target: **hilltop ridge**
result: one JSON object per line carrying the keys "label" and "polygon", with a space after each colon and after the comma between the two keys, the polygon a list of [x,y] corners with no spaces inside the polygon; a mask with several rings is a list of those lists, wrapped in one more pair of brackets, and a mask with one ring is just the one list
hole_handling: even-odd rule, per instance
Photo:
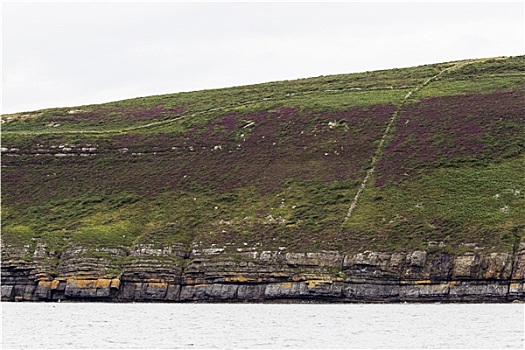
{"label": "hilltop ridge", "polygon": [[525,120],[525,56],[458,61],[408,68],[303,79],[230,88],[138,98],[102,104],[2,115],[2,299],[11,300],[101,299],[106,300],[262,300],[274,299],[357,300],[511,300],[524,298],[525,249]]}

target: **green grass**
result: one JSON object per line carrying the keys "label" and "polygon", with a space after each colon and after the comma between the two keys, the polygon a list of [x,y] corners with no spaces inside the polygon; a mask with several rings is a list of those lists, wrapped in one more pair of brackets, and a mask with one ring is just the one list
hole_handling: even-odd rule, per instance
{"label": "green grass", "polygon": [[487,93],[498,91],[508,91],[523,90],[525,87],[525,72],[520,75],[506,77],[502,76],[488,77],[484,76],[465,78],[460,80],[453,78],[445,78],[431,84],[416,95],[419,98],[424,98],[448,96],[459,95],[463,95],[482,92]]}
{"label": "green grass", "polygon": [[382,244],[399,249],[408,247],[427,247],[430,241],[443,241],[450,249],[457,250],[462,244],[475,243],[491,251],[509,250],[508,242],[501,241],[503,237],[516,230],[522,239],[525,238],[525,179],[524,175],[525,157],[522,157],[483,167],[440,168],[424,173],[419,178],[381,187],[370,186],[365,193],[350,222],[346,223],[346,230],[364,232],[381,239],[374,243],[378,246]]}

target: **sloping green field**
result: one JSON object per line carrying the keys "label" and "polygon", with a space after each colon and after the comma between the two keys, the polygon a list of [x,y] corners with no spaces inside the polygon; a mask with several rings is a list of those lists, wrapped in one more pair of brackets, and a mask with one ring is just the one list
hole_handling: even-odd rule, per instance
{"label": "sloping green field", "polygon": [[525,237],[525,56],[507,58],[481,59],[354,74],[328,76],[239,87],[138,98],[104,104],[42,110],[2,116],[2,241],[14,245],[36,245],[39,241],[59,252],[72,243],[96,247],[121,247],[128,249],[136,243],[167,244],[182,243],[190,247],[192,243],[228,245],[231,249],[246,245],[276,249],[284,246],[295,251],[335,250],[350,252],[367,250],[392,251],[425,250],[458,253],[472,250],[513,251]]}

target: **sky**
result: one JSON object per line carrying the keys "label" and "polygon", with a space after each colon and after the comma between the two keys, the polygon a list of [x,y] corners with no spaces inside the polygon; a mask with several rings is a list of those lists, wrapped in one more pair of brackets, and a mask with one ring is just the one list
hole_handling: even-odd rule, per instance
{"label": "sky", "polygon": [[369,2],[305,3],[255,2],[212,3],[196,2],[16,2],[2,1],[2,114],[54,107],[64,107],[106,102],[136,97],[336,74],[405,67],[463,59],[525,54],[525,2]]}

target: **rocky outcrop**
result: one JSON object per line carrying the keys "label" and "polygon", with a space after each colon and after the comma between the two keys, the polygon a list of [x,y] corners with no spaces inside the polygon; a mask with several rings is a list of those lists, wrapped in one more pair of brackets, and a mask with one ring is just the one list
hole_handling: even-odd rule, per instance
{"label": "rocky outcrop", "polygon": [[55,300],[110,301],[174,301],[178,302],[199,301],[257,301],[310,300],[331,302],[474,301],[510,302],[516,300],[525,301],[525,244],[522,243],[515,253],[466,253],[459,255],[421,251],[401,253],[376,252],[344,253],[333,251],[305,252],[289,252],[283,247],[276,250],[250,249],[223,247],[187,247],[180,245],[161,247],[150,245],[137,245],[128,250],[121,248],[107,248],[100,250],[84,247],[69,247],[57,257],[41,244],[31,247],[2,246],[2,301],[51,301]]}

